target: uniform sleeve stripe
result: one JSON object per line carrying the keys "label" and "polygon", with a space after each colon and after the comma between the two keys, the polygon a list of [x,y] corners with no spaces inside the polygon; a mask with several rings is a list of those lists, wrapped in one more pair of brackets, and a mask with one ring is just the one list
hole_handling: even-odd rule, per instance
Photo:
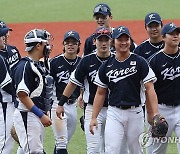
{"label": "uniform sleeve stripe", "polygon": [[144,84],[148,82],[153,81],[153,83],[155,83],[157,79],[156,77],[152,77],[148,79],[143,81]]}
{"label": "uniform sleeve stripe", "polygon": [[20,92],[25,92],[29,97],[29,92],[27,90],[23,89],[18,89],[17,94]]}
{"label": "uniform sleeve stripe", "polygon": [[108,87],[104,85],[99,83],[99,82],[94,81],[93,83],[100,87],[104,88],[108,88]]}
{"label": "uniform sleeve stripe", "polygon": [[83,84],[82,84],[78,81],[70,78],[69,80],[71,80],[69,81],[81,87],[83,87]]}
{"label": "uniform sleeve stripe", "polygon": [[1,85],[0,84],[1,88],[2,88],[6,86],[8,84],[12,82],[11,78],[10,80],[7,81]]}

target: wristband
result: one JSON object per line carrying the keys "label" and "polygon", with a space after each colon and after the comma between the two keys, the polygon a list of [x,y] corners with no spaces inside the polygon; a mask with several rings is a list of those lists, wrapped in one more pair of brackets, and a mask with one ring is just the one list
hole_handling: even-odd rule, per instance
{"label": "wristband", "polygon": [[59,106],[63,106],[68,100],[68,97],[63,95],[62,95],[58,104]]}
{"label": "wristband", "polygon": [[30,111],[32,112],[40,118],[45,114],[35,105],[34,104]]}

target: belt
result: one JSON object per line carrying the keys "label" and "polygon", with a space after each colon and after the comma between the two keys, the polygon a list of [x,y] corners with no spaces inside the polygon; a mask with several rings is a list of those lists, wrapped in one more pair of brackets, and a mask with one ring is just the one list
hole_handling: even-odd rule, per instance
{"label": "belt", "polygon": [[140,105],[130,106],[125,105],[121,105],[119,106],[114,106],[116,107],[124,110],[129,109],[133,109],[137,107],[140,107]]}
{"label": "belt", "polygon": [[158,103],[161,105],[169,107],[177,107],[179,105],[180,105],[180,104],[176,104],[169,105],[162,103]]}
{"label": "belt", "polygon": [[68,99],[68,101],[66,103],[69,105],[74,104],[76,100],[77,99]]}

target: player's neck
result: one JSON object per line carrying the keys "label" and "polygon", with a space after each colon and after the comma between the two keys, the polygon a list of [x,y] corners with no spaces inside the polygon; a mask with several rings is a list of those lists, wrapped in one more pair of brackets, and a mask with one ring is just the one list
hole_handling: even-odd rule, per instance
{"label": "player's neck", "polygon": [[150,38],[150,43],[158,43],[162,41],[162,37],[160,36],[161,37],[154,38]]}
{"label": "player's neck", "polygon": [[164,49],[162,50],[167,54],[175,54],[178,50],[178,45],[177,47],[165,45]]}
{"label": "player's neck", "polygon": [[104,52],[98,52],[97,50],[97,56],[103,58],[109,57],[110,55],[110,51]]}
{"label": "player's neck", "polygon": [[41,58],[43,57],[39,57],[41,56],[37,53],[39,52],[35,52],[31,53],[32,52],[28,53],[28,56],[34,61],[39,61],[40,59]]}
{"label": "player's neck", "polygon": [[65,58],[70,59],[75,59],[77,55],[76,53],[72,54],[67,53],[65,52],[64,54]]}
{"label": "player's neck", "polygon": [[116,57],[119,61],[123,61],[127,59],[130,55],[130,51],[124,52],[117,52],[116,50]]}

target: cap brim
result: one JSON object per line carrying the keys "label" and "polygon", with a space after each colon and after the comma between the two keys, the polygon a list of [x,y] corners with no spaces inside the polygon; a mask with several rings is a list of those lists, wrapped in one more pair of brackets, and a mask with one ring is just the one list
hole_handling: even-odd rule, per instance
{"label": "cap brim", "polygon": [[65,37],[63,41],[64,41],[69,38],[72,38],[76,40],[77,41],[81,41],[77,38],[72,36],[67,36],[69,37]]}
{"label": "cap brim", "polygon": [[176,27],[172,29],[170,29],[167,33],[167,34],[172,33],[174,31],[178,31],[180,34],[180,27]]}
{"label": "cap brim", "polygon": [[130,37],[132,36],[128,33],[124,32],[119,34],[114,38],[116,39],[120,37],[120,36],[124,34]]}
{"label": "cap brim", "polygon": [[31,47],[26,47],[25,50],[26,52],[30,51],[35,47],[33,46],[29,46]]}
{"label": "cap brim", "polygon": [[111,36],[106,34],[102,34],[97,36],[96,35],[96,39],[101,38],[99,37],[105,36],[111,39]]}
{"label": "cap brim", "polygon": [[109,13],[108,12],[98,11],[100,12],[95,12],[93,16],[98,15],[96,14],[101,14],[105,16],[109,15]]}
{"label": "cap brim", "polygon": [[161,24],[161,21],[157,20],[152,20],[147,23],[145,24],[148,25],[153,22],[155,22],[159,24]]}
{"label": "cap brim", "polygon": [[10,28],[4,28],[0,29],[0,37],[3,36],[4,36],[8,33],[9,29]]}

